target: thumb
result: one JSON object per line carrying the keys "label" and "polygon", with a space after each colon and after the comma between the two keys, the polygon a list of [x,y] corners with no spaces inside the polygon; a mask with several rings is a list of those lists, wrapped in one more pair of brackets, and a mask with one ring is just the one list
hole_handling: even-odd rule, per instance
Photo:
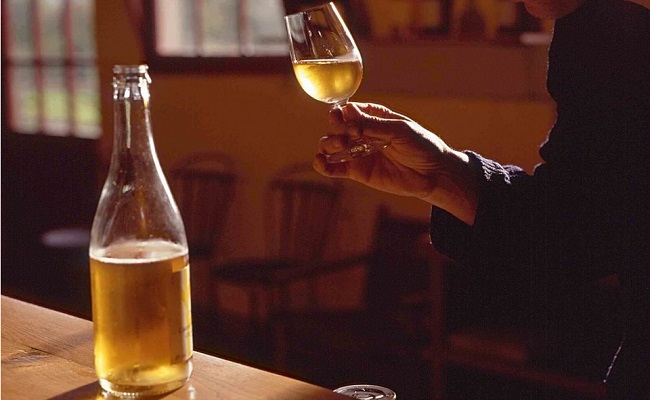
{"label": "thumb", "polygon": [[381,139],[388,141],[400,131],[404,129],[404,123],[408,118],[396,113],[385,107],[372,104],[349,103],[342,109],[343,119],[347,124],[356,125],[363,134],[370,137]]}
{"label": "thumb", "polygon": [[382,118],[387,119],[406,120],[410,120],[409,118],[401,114],[397,113],[385,106],[378,104],[371,103],[367,103],[349,102],[348,104],[351,109],[350,111],[353,112],[355,107],[358,112],[364,113],[368,115]]}

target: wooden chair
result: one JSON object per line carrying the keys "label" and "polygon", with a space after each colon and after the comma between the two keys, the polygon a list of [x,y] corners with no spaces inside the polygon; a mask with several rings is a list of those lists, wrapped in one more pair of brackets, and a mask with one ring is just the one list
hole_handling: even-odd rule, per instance
{"label": "wooden chair", "polygon": [[[604,387],[598,378],[549,361],[560,349],[551,332],[560,323],[544,324],[547,320],[535,315],[532,321],[525,321],[520,317],[540,308],[516,309],[514,293],[499,283],[473,271],[465,270],[430,246],[428,233],[429,222],[396,217],[382,207],[378,215],[375,242],[368,256],[314,267],[285,279],[319,276],[362,264],[367,266],[366,305],[360,310],[282,309],[274,318],[276,366],[281,372],[324,386],[334,387],[358,381],[372,382],[392,388],[401,396],[416,399],[489,399],[494,398],[603,399]],[[611,289],[598,284],[584,290],[595,290],[596,295],[584,295],[597,303],[608,303]],[[580,367],[603,371],[602,360],[609,360],[610,354],[599,360],[587,360]],[[557,298],[557,302],[571,308],[573,301]],[[599,332],[604,342],[597,344],[606,348],[607,335]]]}
{"label": "wooden chair", "polygon": [[189,246],[191,259],[214,260],[219,246],[221,237],[226,227],[229,213],[234,197],[237,180],[237,175],[233,160],[227,155],[216,152],[201,152],[188,155],[178,160],[169,171],[169,179],[171,188],[183,219]]}
{"label": "wooden chair", "polygon": [[[364,298],[362,306],[353,310],[327,309],[321,306],[279,310],[274,317],[276,362],[275,367],[281,372],[328,387],[336,387],[351,383],[370,382],[389,387],[397,392],[399,397],[414,398],[426,391],[430,376],[430,362],[420,356],[430,341],[429,305],[427,296],[429,280],[429,222],[394,215],[386,208],[381,206],[377,214],[374,242],[366,255],[314,266],[284,279],[295,281],[308,277],[312,278],[361,267],[365,269]],[[320,287],[321,296],[327,296],[327,288]]]}
{"label": "wooden chair", "polygon": [[173,164],[168,173],[169,183],[184,222],[190,254],[192,295],[196,342],[199,346],[204,342],[203,337],[210,335],[210,322],[214,317],[213,305],[210,298],[210,266],[221,258],[219,252],[223,236],[228,223],[229,214],[234,198],[238,178],[234,162],[229,156],[218,152],[199,152],[183,157]]}
{"label": "wooden chair", "polygon": [[[340,181],[324,177],[314,172],[310,163],[296,163],[283,168],[268,183],[265,196],[264,226],[266,254],[260,258],[237,260],[214,264],[211,273],[213,284],[213,301],[218,305],[225,302],[221,295],[226,287],[235,287],[247,293],[249,316],[236,315],[228,312],[227,307],[218,306],[222,316],[221,321],[223,329],[228,324],[241,324],[239,328],[229,328],[243,338],[251,337],[263,331],[268,325],[269,317],[280,304],[288,302],[288,286],[282,277],[294,270],[310,265],[321,263],[337,222],[343,188]],[[239,348],[247,347],[251,349],[254,345],[243,343]]]}

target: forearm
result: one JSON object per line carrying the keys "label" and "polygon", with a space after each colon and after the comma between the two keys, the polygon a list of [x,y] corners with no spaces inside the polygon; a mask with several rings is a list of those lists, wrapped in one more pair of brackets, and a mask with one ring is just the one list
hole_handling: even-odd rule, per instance
{"label": "forearm", "polygon": [[464,153],[450,149],[445,158],[444,168],[442,172],[436,175],[436,189],[421,199],[431,204],[446,211],[465,223],[470,226],[474,224],[478,202],[477,183],[476,172],[469,160],[469,157]]}

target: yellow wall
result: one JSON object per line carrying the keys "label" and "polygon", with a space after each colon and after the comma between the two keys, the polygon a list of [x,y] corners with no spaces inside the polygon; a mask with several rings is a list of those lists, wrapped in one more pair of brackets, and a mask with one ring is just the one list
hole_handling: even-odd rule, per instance
{"label": "yellow wall", "polygon": [[[268,177],[287,163],[312,159],[319,138],[327,129],[327,106],[312,100],[300,90],[293,76],[288,74],[264,75],[227,74],[197,75],[160,75],[153,71],[152,104],[154,138],[163,167],[167,167],[177,158],[192,151],[214,149],[228,153],[236,160],[241,180],[226,239],[225,258],[263,254],[261,219],[263,190]],[[399,50],[430,54],[431,64],[426,64],[427,57],[410,59],[412,53],[403,53],[398,57],[389,49],[366,43],[368,57],[364,56],[368,77],[354,100],[382,102],[414,118],[458,148],[471,148],[500,161],[519,164],[530,170],[538,162],[537,148],[552,123],[553,109],[547,98],[539,95],[539,82],[543,80],[545,52],[506,48],[447,46],[442,53],[431,45]],[[104,132],[103,155],[107,154],[111,146],[110,133],[112,129],[111,68],[113,64],[140,63],[143,55],[120,1],[97,0],[97,28]],[[427,219],[430,207],[417,200],[383,194],[350,183],[344,210],[343,228],[333,247],[343,253],[363,251],[368,244],[376,206],[385,202],[398,213]],[[492,60],[522,73],[510,74],[499,67],[492,71],[471,58],[482,58],[485,51]],[[490,92],[511,83],[514,78],[521,89],[490,96]],[[454,93],[453,89],[474,80],[469,91]],[[420,74],[429,69],[443,71],[434,79]],[[473,71],[487,71],[485,78],[477,79]],[[493,81],[495,76],[504,76],[503,83]],[[408,84],[400,88],[399,84],[402,79]],[[472,88],[484,85],[473,94]],[[390,87],[390,92],[384,92],[381,87]],[[455,56],[454,65],[447,65]],[[442,60],[440,54],[450,54]]]}

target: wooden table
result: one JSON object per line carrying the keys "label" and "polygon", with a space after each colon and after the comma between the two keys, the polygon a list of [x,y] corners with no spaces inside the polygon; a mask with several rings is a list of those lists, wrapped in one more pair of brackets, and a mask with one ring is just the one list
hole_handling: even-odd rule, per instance
{"label": "wooden table", "polygon": [[[7,297],[2,295],[2,329],[1,334],[2,374],[1,397],[5,399],[50,399],[57,400],[88,399],[103,399],[93,367],[93,353],[92,322]],[[199,400],[203,399],[244,400],[267,399],[290,400],[307,399],[312,400],[349,399],[330,390],[286,377],[200,353],[194,352],[194,371],[190,381],[182,388],[161,398],[168,399],[186,399]]]}

